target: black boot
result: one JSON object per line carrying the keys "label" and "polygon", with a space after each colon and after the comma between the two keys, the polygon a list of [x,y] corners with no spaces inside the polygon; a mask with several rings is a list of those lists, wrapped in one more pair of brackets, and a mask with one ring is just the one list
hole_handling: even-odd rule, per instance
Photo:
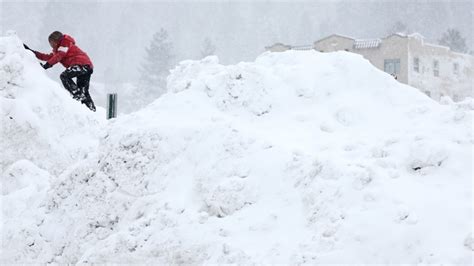
{"label": "black boot", "polygon": [[84,100],[81,102],[86,105],[91,111],[95,112],[96,110],[96,108],[91,98]]}

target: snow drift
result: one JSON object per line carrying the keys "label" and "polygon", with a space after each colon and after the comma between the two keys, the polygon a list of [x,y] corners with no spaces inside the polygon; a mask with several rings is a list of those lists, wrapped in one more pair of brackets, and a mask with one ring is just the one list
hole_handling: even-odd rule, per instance
{"label": "snow drift", "polygon": [[[105,126],[53,89],[46,99],[35,80],[18,86],[11,82],[2,83],[2,123],[12,123],[3,116],[14,109],[19,116],[25,110],[35,115],[24,115],[25,123],[37,120],[50,122],[38,124],[38,131],[44,131],[44,138],[33,134],[33,140],[49,144],[52,150],[62,146],[63,153],[43,156],[49,149],[43,146],[18,143],[16,137],[30,142],[29,131],[20,127],[2,133],[3,146],[20,147],[24,152],[9,148],[3,153],[5,170],[2,176],[2,262],[109,263],[290,263],[470,263],[474,245],[472,238],[472,103],[439,105],[415,89],[401,84],[388,75],[378,70],[360,56],[344,52],[289,51],[284,53],[265,53],[253,62],[224,66],[214,57],[180,63],[167,78],[169,92],[141,111],[113,120]],[[19,51],[19,44],[6,52],[0,62],[3,70],[16,65],[22,70],[1,75],[12,80],[16,74],[45,80],[30,57]],[[57,134],[68,135],[85,136],[89,144],[78,153],[77,143],[67,140],[55,144]],[[37,118],[35,108],[37,101],[26,101],[21,92],[27,89],[31,99],[44,99],[43,111],[57,115]],[[49,102],[49,97],[57,97],[57,112]],[[12,38],[0,39],[3,46]],[[72,159],[64,154],[82,155]],[[15,182],[24,182],[25,186],[14,186]]]}
{"label": "snow drift", "polygon": [[1,131],[0,148],[2,152],[1,169],[21,159],[28,159],[49,171],[64,170],[65,166],[78,159],[95,145],[98,125],[101,123],[98,115],[88,112],[69,96],[68,92],[57,83],[47,78],[44,71],[32,53],[24,49],[21,41],[15,35],[8,37],[1,37],[0,42],[0,79]]}

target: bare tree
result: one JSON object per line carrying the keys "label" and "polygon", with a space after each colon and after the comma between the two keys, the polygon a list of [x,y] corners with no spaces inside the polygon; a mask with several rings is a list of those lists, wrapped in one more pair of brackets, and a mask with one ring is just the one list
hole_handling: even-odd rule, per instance
{"label": "bare tree", "polygon": [[387,33],[387,35],[399,33],[397,34],[409,34],[410,32],[410,30],[406,24],[400,21],[397,21],[390,27]]}
{"label": "bare tree", "polygon": [[451,50],[457,52],[466,53],[468,52],[468,48],[466,44],[466,40],[461,34],[458,30],[451,28],[444,32],[442,36],[439,40],[438,39],[439,44],[450,47]]}

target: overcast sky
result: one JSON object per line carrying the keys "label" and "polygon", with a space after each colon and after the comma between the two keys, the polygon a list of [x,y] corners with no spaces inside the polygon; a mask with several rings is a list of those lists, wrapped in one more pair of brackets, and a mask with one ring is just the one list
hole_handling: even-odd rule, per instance
{"label": "overcast sky", "polygon": [[457,28],[467,40],[469,47],[473,50],[473,6],[472,1],[455,0],[451,1],[378,1],[360,0],[290,1],[10,1],[0,0],[0,31],[3,35],[8,30],[15,30],[22,40],[35,49],[46,51],[50,49],[47,42],[47,35],[56,29],[73,36],[81,48],[90,54],[95,64],[96,77],[100,80],[108,67],[120,81],[133,81],[138,75],[138,67],[143,60],[145,46],[149,45],[152,35],[162,27],[167,30],[174,47],[176,61],[187,59],[198,59],[205,37],[210,38],[216,47],[216,53],[222,62],[226,64],[252,60],[264,51],[264,47],[279,42],[295,45],[309,44],[322,37],[335,33],[351,36],[355,38],[380,38],[388,34],[395,23],[399,21],[407,25],[411,32],[419,32],[432,42],[436,42],[447,28]]}

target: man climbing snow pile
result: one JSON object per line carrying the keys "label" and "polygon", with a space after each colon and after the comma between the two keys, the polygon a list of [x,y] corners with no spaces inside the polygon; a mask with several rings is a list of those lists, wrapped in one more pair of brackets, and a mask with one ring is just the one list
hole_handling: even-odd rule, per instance
{"label": "man climbing snow pile", "polygon": [[[25,49],[32,51],[39,60],[48,61],[42,65],[44,69],[50,68],[57,63],[59,62],[67,69],[61,73],[60,78],[64,86],[71,94],[73,98],[84,104],[91,110],[95,112],[96,110],[94,103],[89,93],[89,86],[90,78],[93,72],[93,65],[88,55],[84,52],[75,44],[75,40],[70,36],[57,31],[53,31],[49,36],[48,41],[53,50],[51,54],[46,54],[30,49],[25,43],[24,45]],[[73,79],[73,78],[76,78],[76,84]]]}

